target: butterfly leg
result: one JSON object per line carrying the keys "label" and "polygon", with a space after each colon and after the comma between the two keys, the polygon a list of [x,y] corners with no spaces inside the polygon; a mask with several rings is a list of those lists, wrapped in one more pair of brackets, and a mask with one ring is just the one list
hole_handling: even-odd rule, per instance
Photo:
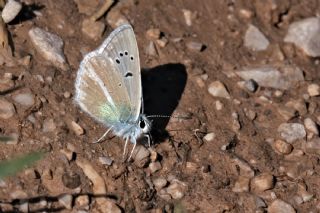
{"label": "butterfly leg", "polygon": [[144,136],[148,139],[148,143],[149,147],[151,147],[152,137],[150,133],[149,133]]}
{"label": "butterfly leg", "polygon": [[137,142],[136,141],[134,138],[132,142],[134,144],[132,150],[128,159],[129,162],[131,158],[134,151],[136,147]]}
{"label": "butterfly leg", "polygon": [[125,144],[123,152],[123,157],[124,157],[126,152],[127,146],[129,139],[129,138],[128,136],[125,140]]}
{"label": "butterfly leg", "polygon": [[112,129],[112,125],[98,140],[92,143],[98,143],[102,141],[111,130]]}

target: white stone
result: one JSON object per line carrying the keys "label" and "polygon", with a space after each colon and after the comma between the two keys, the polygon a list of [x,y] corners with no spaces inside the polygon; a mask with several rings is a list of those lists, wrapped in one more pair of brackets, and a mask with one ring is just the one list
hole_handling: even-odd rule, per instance
{"label": "white stone", "polygon": [[213,141],[214,140],[216,135],[214,134],[216,133],[210,132],[212,133],[208,133],[203,137],[204,141],[209,142]]}
{"label": "white stone", "polygon": [[156,172],[162,168],[161,163],[158,161],[154,161],[156,162],[151,162],[149,165],[149,169],[151,173],[155,173]]}
{"label": "white stone", "polygon": [[305,128],[311,132],[317,135],[319,135],[319,131],[316,123],[310,118],[306,118],[304,121]]}
{"label": "white stone", "polygon": [[282,123],[278,128],[278,132],[279,132],[281,137],[289,143],[292,143],[297,140],[305,138],[306,134],[306,133],[305,129],[303,125],[298,123]]}
{"label": "white stone", "polygon": [[7,23],[11,22],[14,18],[18,15],[22,8],[22,4],[18,1],[14,0],[8,0],[8,1],[5,5],[2,11],[2,13],[1,15],[4,22]]}
{"label": "white stone", "polygon": [[94,40],[100,39],[102,35],[105,30],[105,23],[101,21],[94,21],[89,18],[90,19],[84,19],[82,23],[82,27],[81,29],[83,33],[89,37]]}
{"label": "white stone", "polygon": [[108,165],[108,166],[112,165],[113,161],[111,158],[104,156],[100,157],[99,158],[99,162],[104,165]]}
{"label": "white stone", "polygon": [[320,86],[317,84],[310,84],[307,89],[308,93],[311,97],[315,96],[319,96],[320,94]]}
{"label": "white stone", "polygon": [[167,180],[164,178],[157,178],[153,180],[153,183],[156,189],[159,190],[163,188],[167,185]]}
{"label": "white stone", "polygon": [[185,196],[184,195],[186,188],[185,184],[184,184],[179,181],[176,181],[172,183],[166,188],[166,192],[171,195],[172,198],[175,199],[180,199]]}
{"label": "white stone", "polygon": [[85,132],[83,128],[77,123],[74,121],[72,121],[71,124],[72,129],[75,133],[75,134],[79,136],[84,134]]}
{"label": "white stone", "polygon": [[304,77],[302,71],[297,67],[290,66],[286,65],[279,67],[268,66],[253,68],[247,68],[236,72],[236,74],[240,77],[245,80],[249,80],[252,79],[260,85],[258,86],[267,87],[278,89],[288,89],[293,86],[298,82],[304,80]]}
{"label": "white stone", "polygon": [[12,117],[15,113],[15,109],[12,103],[11,103],[5,99],[4,98],[0,98],[0,118],[3,119],[8,119]]}
{"label": "white stone", "polygon": [[219,81],[215,81],[211,83],[210,84],[208,88],[208,91],[211,95],[215,97],[219,97],[223,98],[230,99],[230,95],[226,88],[225,88],[224,84]]}
{"label": "white stone", "polygon": [[30,30],[29,31],[29,36],[34,46],[37,50],[43,57],[45,59],[49,61],[55,66],[65,71],[68,69],[68,68],[65,57],[63,51],[63,41],[60,37],[56,35],[46,31],[38,27],[35,27]]}
{"label": "white stone", "polygon": [[26,107],[30,107],[34,105],[35,101],[34,96],[31,92],[32,91],[26,91],[26,92],[14,95],[13,98],[14,101],[19,104]]}
{"label": "white stone", "polygon": [[300,48],[308,55],[313,57],[317,57],[320,56],[320,36],[319,38],[320,30],[320,18],[318,17],[310,17],[290,24],[287,35],[285,36],[284,41],[293,43]]}
{"label": "white stone", "polygon": [[249,25],[249,27],[246,32],[245,34],[244,41],[244,45],[248,48],[254,51],[259,51],[266,50],[268,47],[270,43],[263,33],[256,27],[253,25]]}
{"label": "white stone", "polygon": [[66,209],[72,209],[72,206],[73,196],[68,194],[64,194],[66,195],[62,195],[58,197],[58,199],[59,203],[63,205]]}

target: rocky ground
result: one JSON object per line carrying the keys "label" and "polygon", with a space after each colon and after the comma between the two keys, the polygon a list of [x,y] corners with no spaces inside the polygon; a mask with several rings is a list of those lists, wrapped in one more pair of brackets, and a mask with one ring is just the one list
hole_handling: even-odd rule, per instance
{"label": "rocky ground", "polygon": [[[0,129],[2,135],[11,135],[15,140],[0,144],[0,159],[4,160],[35,151],[46,151],[45,157],[33,166],[0,182],[0,208],[2,212],[161,212],[320,212],[320,178],[320,144],[319,131],[320,117],[319,102],[320,88],[319,84],[320,28],[320,2],[315,0],[298,1],[292,0],[272,1],[220,0],[176,0],[133,0],[113,2],[100,0],[48,1],[28,0],[20,1],[8,0],[2,11],[1,30]],[[139,45],[146,114],[173,115],[171,119],[154,118],[152,132],[154,144],[151,148],[141,142],[129,163],[122,160],[124,141],[111,135],[103,143],[93,144],[107,129],[81,111],[73,102],[74,82],[80,62],[85,54],[99,46],[103,40],[115,27],[128,22],[133,26]]]}

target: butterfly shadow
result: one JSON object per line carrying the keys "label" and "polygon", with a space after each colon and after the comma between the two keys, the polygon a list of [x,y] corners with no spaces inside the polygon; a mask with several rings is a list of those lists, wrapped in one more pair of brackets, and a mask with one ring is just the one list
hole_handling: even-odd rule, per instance
{"label": "butterfly shadow", "polygon": [[[143,87],[144,107],[144,112],[147,116],[158,115],[171,116],[178,104],[180,100],[186,84],[187,80],[187,74],[186,69],[184,65],[179,63],[174,64],[167,64],[148,69],[142,71],[142,83]],[[169,121],[170,117],[151,117],[150,119],[152,122],[152,129],[151,133],[153,138],[153,143],[158,143],[163,141],[169,137],[169,133],[165,129]]]}

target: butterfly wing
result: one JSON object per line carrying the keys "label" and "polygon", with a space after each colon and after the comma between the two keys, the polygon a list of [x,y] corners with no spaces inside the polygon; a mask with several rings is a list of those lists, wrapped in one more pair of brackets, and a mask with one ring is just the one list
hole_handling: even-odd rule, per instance
{"label": "butterfly wing", "polygon": [[[110,35],[98,49],[86,55],[80,65],[75,85],[76,89],[75,101],[83,110],[97,120],[110,126],[122,120],[135,122],[138,119],[141,102],[141,81],[139,59],[137,46],[133,31],[130,25],[123,25],[113,31]],[[139,61],[137,66],[135,60]]]}
{"label": "butterfly wing", "polygon": [[126,24],[119,27],[111,33],[108,39],[103,43],[99,49],[101,53],[108,55],[109,59],[110,57],[116,65],[117,71],[123,80],[127,91],[129,96],[130,101],[131,121],[133,122],[137,121],[140,113],[142,96],[140,64],[138,48],[136,38],[133,30],[131,26]]}

